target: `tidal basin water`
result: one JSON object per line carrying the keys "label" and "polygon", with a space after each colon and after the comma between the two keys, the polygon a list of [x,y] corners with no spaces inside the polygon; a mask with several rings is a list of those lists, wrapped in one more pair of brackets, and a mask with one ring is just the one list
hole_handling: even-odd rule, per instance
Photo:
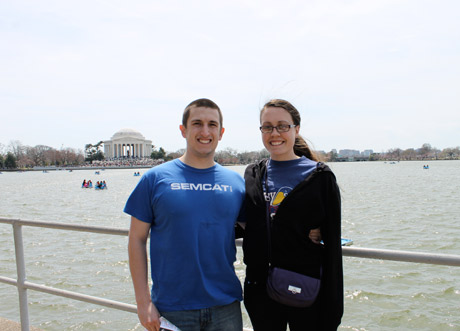
{"label": "tidal basin water", "polygon": [[[353,239],[355,247],[360,247],[460,255],[460,161],[432,161],[428,170],[423,169],[424,162],[374,163],[330,163],[341,189],[342,199],[342,236]],[[443,266],[344,257],[345,311],[340,330],[460,330],[460,268]],[[127,229],[130,217],[122,212],[126,199],[140,178],[132,176],[136,170],[142,173],[147,169],[105,170],[96,175],[94,170],[89,170],[11,173],[0,174],[0,217],[113,227]],[[23,227],[27,277],[29,281],[54,287],[132,304],[135,304],[129,271],[127,252],[127,237],[113,236],[29,227]],[[30,325],[47,330],[142,330],[136,314],[124,312],[28,290]],[[0,275],[16,279],[16,270],[12,226],[0,223]],[[0,283],[0,317],[19,321],[19,307],[16,287]],[[82,179],[105,180],[109,190],[81,189]],[[235,266],[240,279],[245,278],[241,249],[238,249],[238,259]],[[230,167],[242,175],[245,166]],[[252,327],[245,314],[245,327]]]}

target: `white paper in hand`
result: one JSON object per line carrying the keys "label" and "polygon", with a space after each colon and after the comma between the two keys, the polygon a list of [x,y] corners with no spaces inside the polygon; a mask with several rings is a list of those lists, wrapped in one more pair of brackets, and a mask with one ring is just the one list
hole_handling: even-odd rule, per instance
{"label": "white paper in hand", "polygon": [[181,330],[165,318],[164,317],[160,317],[160,331],[181,331]]}

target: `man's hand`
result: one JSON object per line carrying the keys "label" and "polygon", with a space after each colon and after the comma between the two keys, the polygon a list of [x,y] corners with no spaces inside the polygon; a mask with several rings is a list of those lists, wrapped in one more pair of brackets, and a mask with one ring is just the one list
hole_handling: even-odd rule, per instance
{"label": "man's hand", "polygon": [[138,313],[138,317],[141,323],[146,329],[146,330],[153,331],[159,331],[160,329],[160,315],[157,309],[154,304],[150,301],[146,304],[142,305],[137,304]]}
{"label": "man's hand", "polygon": [[320,244],[320,243],[322,239],[321,235],[320,228],[318,228],[310,230],[309,234],[309,238],[312,242],[316,244]]}
{"label": "man's hand", "polygon": [[141,221],[132,216],[129,234],[128,250],[130,270],[134,287],[137,305],[137,311],[140,322],[148,331],[159,331],[160,327],[160,315],[157,309],[151,300],[148,284],[147,257],[146,244],[150,228],[150,224]]}

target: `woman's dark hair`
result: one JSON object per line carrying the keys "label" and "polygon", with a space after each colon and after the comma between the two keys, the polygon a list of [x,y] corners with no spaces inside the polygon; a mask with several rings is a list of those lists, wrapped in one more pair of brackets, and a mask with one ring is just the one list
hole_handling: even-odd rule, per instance
{"label": "woman's dark hair", "polygon": [[[263,107],[260,112],[260,118],[263,113],[267,108],[271,107],[275,107],[282,108],[288,112],[291,116],[294,124],[300,126],[301,119],[299,111],[289,102],[285,100],[279,99],[272,99],[266,103]],[[294,153],[298,156],[304,156],[314,161],[320,161],[318,156],[309,146],[305,139],[299,135],[295,140],[294,148]]]}

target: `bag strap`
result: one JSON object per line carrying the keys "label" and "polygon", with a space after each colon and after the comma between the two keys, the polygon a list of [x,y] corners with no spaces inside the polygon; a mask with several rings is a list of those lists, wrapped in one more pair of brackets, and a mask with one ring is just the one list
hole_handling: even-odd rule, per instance
{"label": "bag strap", "polygon": [[270,206],[270,201],[268,197],[268,172],[269,160],[267,160],[266,165],[266,167],[264,177],[264,186],[263,184],[264,197],[266,204],[266,221],[267,231],[268,253],[268,258],[269,266],[271,266],[271,223],[270,210],[269,212]]}

